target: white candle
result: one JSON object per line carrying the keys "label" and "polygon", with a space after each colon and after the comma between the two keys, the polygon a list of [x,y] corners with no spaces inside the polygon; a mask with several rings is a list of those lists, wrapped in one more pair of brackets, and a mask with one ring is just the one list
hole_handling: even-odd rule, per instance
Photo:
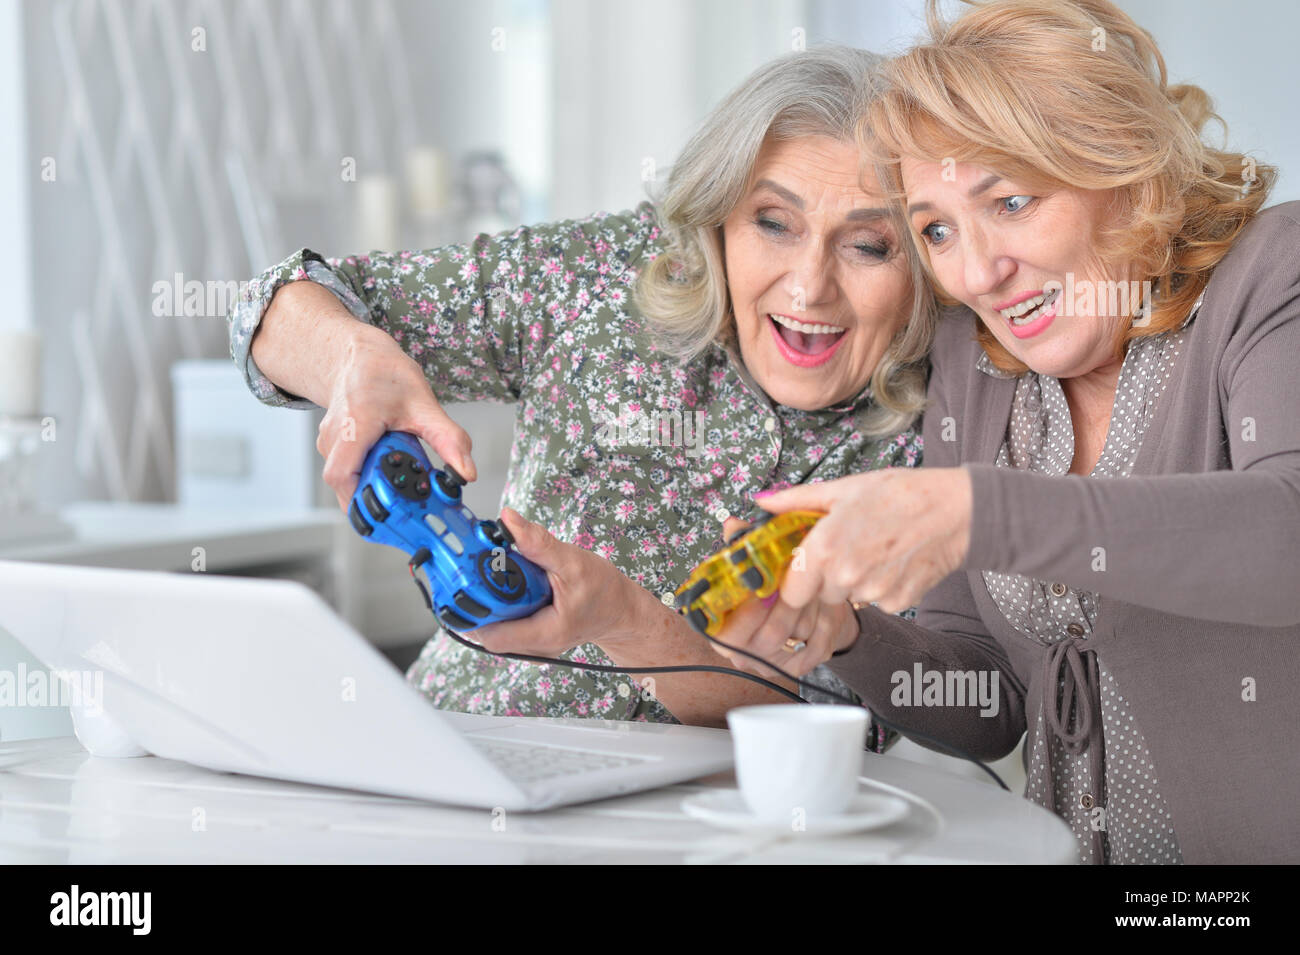
{"label": "white candle", "polygon": [[0,329],[0,416],[35,416],[39,414],[41,401],[40,389],[40,337],[38,332],[25,329]]}
{"label": "white candle", "polygon": [[445,211],[449,204],[449,172],[445,153],[437,147],[424,146],[413,149],[406,154],[406,171],[407,185],[412,211],[418,215],[436,215]]}
{"label": "white candle", "polygon": [[358,238],[358,252],[381,251],[396,251],[398,246],[398,190],[393,178],[385,176],[371,176],[359,179]]}

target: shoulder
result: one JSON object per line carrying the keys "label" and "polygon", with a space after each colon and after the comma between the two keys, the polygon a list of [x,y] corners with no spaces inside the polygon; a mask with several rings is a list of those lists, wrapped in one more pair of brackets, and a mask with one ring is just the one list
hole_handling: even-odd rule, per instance
{"label": "shoulder", "polygon": [[973,311],[964,306],[952,306],[942,310],[937,325],[932,351],[932,360],[962,360],[969,356],[972,362],[977,359],[980,348],[976,338],[978,318]]}
{"label": "shoulder", "polygon": [[1264,209],[1242,230],[1228,252],[1214,269],[1206,291],[1206,304],[1229,297],[1239,298],[1248,294],[1252,298],[1283,291],[1294,286],[1300,278],[1300,202],[1291,201]]}
{"label": "shoulder", "polygon": [[930,391],[932,398],[939,394],[948,396],[964,390],[974,375],[981,374],[976,366],[983,349],[976,338],[979,320],[973,311],[963,306],[956,306],[943,309],[938,321],[930,355]]}
{"label": "shoulder", "polygon": [[1205,289],[1201,313],[1192,325],[1193,335],[1205,340],[1207,336],[1214,341],[1213,353],[1220,354],[1229,367],[1265,336],[1283,326],[1293,329],[1300,320],[1300,202],[1287,202],[1262,210],[1241,232],[1228,252],[1215,268]]}
{"label": "shoulder", "polygon": [[663,231],[658,214],[652,203],[645,201],[634,208],[614,213],[601,212],[582,218],[553,223],[547,230],[556,238],[565,240],[568,253],[619,267],[628,266],[634,267],[647,256],[652,257],[659,251]]}

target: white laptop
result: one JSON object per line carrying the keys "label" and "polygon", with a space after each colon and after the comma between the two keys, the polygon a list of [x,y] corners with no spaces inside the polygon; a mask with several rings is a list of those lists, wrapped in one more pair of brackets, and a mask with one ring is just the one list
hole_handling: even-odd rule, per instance
{"label": "white laptop", "polygon": [[579,719],[500,718],[438,710],[387,660],[310,589],[295,582],[0,561],[0,624],[51,670],[64,672],[78,738],[93,755],[156,755],[218,770],[477,807],[534,810],[640,790],[700,777],[731,767],[733,750],[727,731],[700,727]]}

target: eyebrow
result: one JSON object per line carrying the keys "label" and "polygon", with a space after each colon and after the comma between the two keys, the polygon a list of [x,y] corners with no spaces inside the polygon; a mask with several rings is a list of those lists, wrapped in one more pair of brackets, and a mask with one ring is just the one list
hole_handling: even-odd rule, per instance
{"label": "eyebrow", "polygon": [[[988,190],[994,185],[1001,181],[1003,177],[997,174],[991,174],[971,188],[968,193],[968,198],[975,198]],[[908,206],[908,213],[909,217],[917,212],[929,210],[933,208],[932,202],[921,202]]]}
{"label": "eyebrow", "polygon": [[[805,203],[803,199],[790,190],[769,179],[764,178],[757,181],[754,186],[755,190],[763,186],[789,202],[801,211],[805,209]],[[884,207],[865,207],[850,210],[845,217],[848,221],[873,220],[888,217],[890,212]]]}

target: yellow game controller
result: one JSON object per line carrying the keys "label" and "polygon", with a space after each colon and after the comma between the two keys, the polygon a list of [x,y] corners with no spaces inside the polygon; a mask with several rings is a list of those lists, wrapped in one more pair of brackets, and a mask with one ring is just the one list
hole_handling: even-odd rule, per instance
{"label": "yellow game controller", "polygon": [[824,515],[811,511],[791,511],[779,514],[767,514],[756,523],[734,534],[723,548],[697,566],[675,593],[674,606],[697,632],[714,636],[721,630],[727,614],[752,597],[766,598],[777,590],[800,542],[811,528]]}

